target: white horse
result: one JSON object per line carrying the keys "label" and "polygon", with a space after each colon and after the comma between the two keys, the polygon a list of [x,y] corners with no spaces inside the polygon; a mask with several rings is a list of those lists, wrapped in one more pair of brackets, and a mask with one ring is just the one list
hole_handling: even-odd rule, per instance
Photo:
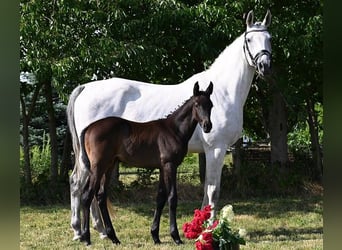
{"label": "white horse", "polygon": [[[214,62],[209,69],[194,75],[183,82],[175,85],[158,85],[118,78],[90,82],[76,87],[70,97],[67,109],[68,115],[68,122],[73,141],[73,147],[75,155],[75,166],[70,178],[71,206],[72,213],[71,224],[74,231],[74,239],[79,239],[81,234],[80,211],[80,197],[85,181],[88,177],[88,172],[83,161],[84,157],[80,149],[80,136],[82,132],[89,124],[106,117],[115,116],[134,121],[143,122],[163,118],[175,109],[192,95],[193,84],[198,81],[201,88],[206,90],[208,82],[212,81],[215,86],[211,99],[214,105],[211,116],[213,126],[210,134],[203,133],[198,125],[189,143],[189,152],[205,153],[206,159],[206,169],[204,189],[204,196],[202,206],[209,204],[215,209],[219,196],[222,168],[226,149],[237,141],[241,136],[243,124],[243,109],[255,72],[262,76],[270,73],[271,53],[270,35],[267,29],[271,22],[271,12],[267,12],[262,22],[254,22],[254,14],[251,10],[246,17],[246,31],[224,50]],[[91,211],[95,228],[99,231],[101,237],[106,237],[101,217],[96,202],[93,202]]]}

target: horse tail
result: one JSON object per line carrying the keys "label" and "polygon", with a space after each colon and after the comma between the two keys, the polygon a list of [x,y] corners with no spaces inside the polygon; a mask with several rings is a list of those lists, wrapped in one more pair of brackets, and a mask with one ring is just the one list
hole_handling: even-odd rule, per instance
{"label": "horse tail", "polygon": [[107,209],[110,215],[110,216],[112,219],[115,218],[115,211],[114,207],[111,202],[109,198],[107,196],[107,203],[106,201],[107,205]]}
{"label": "horse tail", "polygon": [[68,104],[67,107],[67,121],[72,140],[73,152],[74,150],[75,158],[75,168],[78,164],[78,162],[80,151],[80,142],[78,138],[76,129],[75,125],[74,114],[74,105],[75,101],[79,95],[84,89],[85,88],[82,84],[73,90],[69,98]]}

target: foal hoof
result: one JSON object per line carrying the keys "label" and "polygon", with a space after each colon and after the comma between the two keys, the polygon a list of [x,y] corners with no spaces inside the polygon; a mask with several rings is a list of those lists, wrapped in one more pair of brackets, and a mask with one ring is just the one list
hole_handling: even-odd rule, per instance
{"label": "foal hoof", "polygon": [[155,244],[161,244],[161,242],[159,238],[155,239],[153,239]]}
{"label": "foal hoof", "polygon": [[120,245],[121,243],[117,238],[112,240],[113,244]]}
{"label": "foal hoof", "polygon": [[86,246],[92,245],[91,244],[90,237],[87,236],[87,234],[83,234],[80,238],[80,242],[84,242]]}
{"label": "foal hoof", "polygon": [[182,240],[180,239],[176,240],[174,240],[177,245],[179,245],[184,244]]}

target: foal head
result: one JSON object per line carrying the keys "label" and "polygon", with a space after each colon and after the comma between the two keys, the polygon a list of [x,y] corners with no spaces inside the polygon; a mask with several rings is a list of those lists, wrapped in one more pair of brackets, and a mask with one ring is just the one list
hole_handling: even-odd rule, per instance
{"label": "foal head", "polygon": [[211,112],[213,105],[210,99],[210,95],[212,94],[213,90],[213,83],[211,82],[205,91],[200,91],[199,88],[198,82],[196,82],[194,86],[193,93],[193,115],[194,117],[202,128],[205,133],[209,133],[211,131],[212,125],[210,118]]}

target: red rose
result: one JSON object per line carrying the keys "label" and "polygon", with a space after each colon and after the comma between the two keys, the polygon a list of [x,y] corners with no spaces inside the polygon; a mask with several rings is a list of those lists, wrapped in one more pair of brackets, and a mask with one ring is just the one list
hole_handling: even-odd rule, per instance
{"label": "red rose", "polygon": [[212,241],[213,243],[212,233],[210,232],[203,232],[198,240],[195,244],[197,250],[213,250]]}

